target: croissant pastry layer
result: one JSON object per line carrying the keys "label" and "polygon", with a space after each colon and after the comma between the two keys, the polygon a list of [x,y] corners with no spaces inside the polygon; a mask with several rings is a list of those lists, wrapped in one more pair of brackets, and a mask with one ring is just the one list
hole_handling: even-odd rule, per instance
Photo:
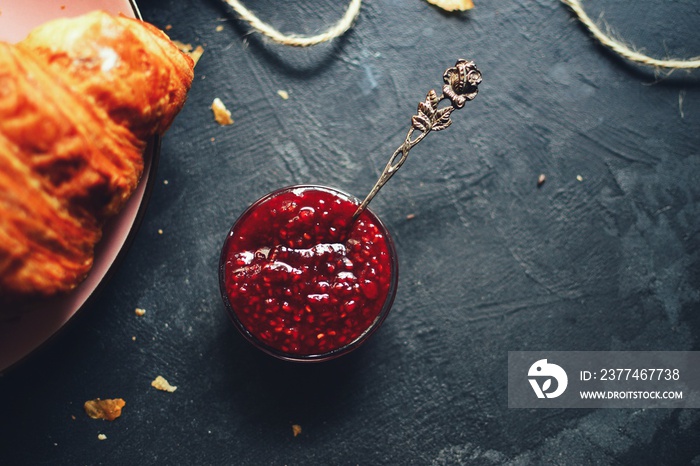
{"label": "croissant pastry layer", "polygon": [[54,20],[36,28],[19,44],[0,43],[0,304],[40,296],[48,296],[72,290],[85,278],[92,266],[94,246],[101,239],[103,223],[121,210],[139,183],[144,167],[143,153],[149,140],[167,130],[184,104],[193,78],[193,61],[174,45],[164,33],[151,25],[134,19],[97,12],[74,18]]}

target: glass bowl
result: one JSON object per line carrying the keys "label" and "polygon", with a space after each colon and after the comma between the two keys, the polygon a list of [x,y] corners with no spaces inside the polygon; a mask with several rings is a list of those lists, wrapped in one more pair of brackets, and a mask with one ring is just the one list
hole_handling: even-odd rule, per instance
{"label": "glass bowl", "polygon": [[301,362],[324,361],[349,353],[367,340],[380,326],[390,311],[396,292],[398,280],[398,261],[393,241],[382,221],[367,208],[353,224],[350,220],[360,202],[355,197],[333,188],[314,185],[295,185],[271,192],[252,204],[238,219],[230,230],[223,245],[219,265],[220,291],[229,316],[242,335],[257,348],[280,359]]}

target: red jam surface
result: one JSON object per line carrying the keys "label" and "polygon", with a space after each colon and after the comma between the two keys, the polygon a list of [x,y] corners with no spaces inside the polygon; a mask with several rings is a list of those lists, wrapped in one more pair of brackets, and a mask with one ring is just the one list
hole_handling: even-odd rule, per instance
{"label": "red jam surface", "polygon": [[349,222],[358,205],[346,195],[327,188],[303,186],[278,191],[258,201],[239,219],[230,232],[222,252],[222,287],[235,318],[254,341],[285,355],[302,356],[323,355],[355,343],[374,324],[379,324],[388,311],[395,291],[396,276],[395,253],[383,226],[371,212],[365,211],[350,228]]}

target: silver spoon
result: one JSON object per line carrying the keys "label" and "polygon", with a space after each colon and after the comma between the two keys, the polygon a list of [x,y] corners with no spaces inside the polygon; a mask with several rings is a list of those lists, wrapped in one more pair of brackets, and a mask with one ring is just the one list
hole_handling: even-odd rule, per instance
{"label": "silver spoon", "polygon": [[[473,61],[459,59],[453,67],[447,69],[443,75],[444,83],[442,93],[439,97],[434,90],[429,91],[425,100],[419,103],[417,114],[412,117],[411,126],[403,143],[392,155],[379,178],[369,193],[359,206],[353,215],[351,224],[355,222],[378,192],[403,164],[407,158],[409,151],[422,140],[432,131],[440,131],[450,126],[452,122],[451,115],[454,110],[462,108],[466,102],[474,99],[478,92],[478,86],[482,80],[482,75]],[[443,100],[449,100],[450,104],[441,108],[437,108]],[[419,135],[412,139],[414,131],[420,131]]]}

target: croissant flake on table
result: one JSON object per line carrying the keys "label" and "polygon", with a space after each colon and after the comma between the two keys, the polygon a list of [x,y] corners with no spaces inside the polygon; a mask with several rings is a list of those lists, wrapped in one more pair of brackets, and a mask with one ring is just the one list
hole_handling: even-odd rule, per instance
{"label": "croissant flake on table", "polygon": [[167,130],[184,104],[193,78],[193,60],[177,48],[164,33],[148,23],[103,12],[93,12],[79,17],[54,20],[39,26],[18,44],[0,43],[0,305],[34,297],[46,297],[72,290],[83,281],[92,266],[94,246],[101,239],[104,222],[120,212],[138,184],[144,169],[143,153],[149,140]]}

